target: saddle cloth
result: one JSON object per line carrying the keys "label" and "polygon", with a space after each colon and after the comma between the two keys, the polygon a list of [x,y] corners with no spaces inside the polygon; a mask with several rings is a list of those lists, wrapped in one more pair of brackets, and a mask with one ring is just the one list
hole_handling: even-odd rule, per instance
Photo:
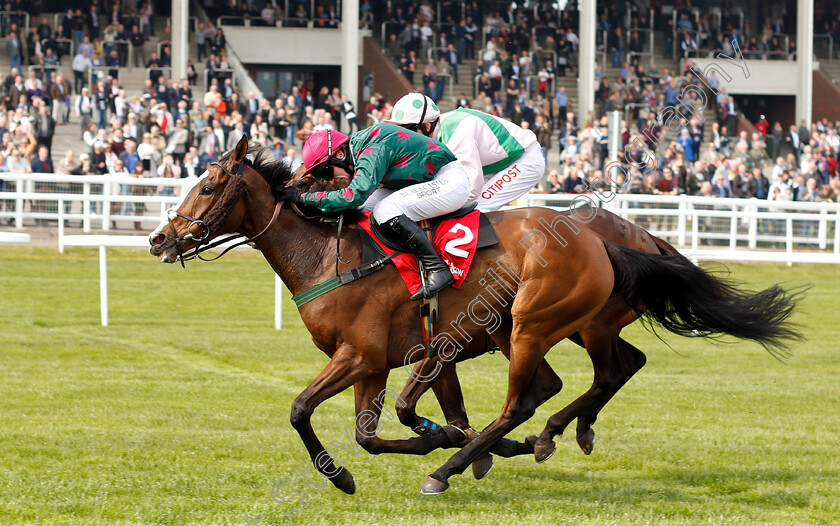
{"label": "saddle cloth", "polygon": [[[430,230],[432,243],[436,251],[449,267],[455,279],[452,288],[460,288],[467,276],[477,249],[494,245],[498,243],[494,228],[485,215],[475,210],[473,205],[472,210],[463,216],[455,213],[425,221],[420,221],[420,225],[428,235]],[[420,287],[419,267],[415,255],[404,252],[403,248],[385,237],[380,230],[369,221],[370,213],[364,213],[358,223],[361,228],[364,261],[368,262],[398,252],[391,260],[398,270],[410,294],[414,294]]]}

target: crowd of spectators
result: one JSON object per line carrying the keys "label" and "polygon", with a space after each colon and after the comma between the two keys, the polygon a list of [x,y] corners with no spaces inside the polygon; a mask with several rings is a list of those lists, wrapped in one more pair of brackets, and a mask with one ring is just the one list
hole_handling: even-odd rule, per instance
{"label": "crowd of spectators", "polygon": [[[590,191],[594,181],[603,181],[607,154],[606,111],[624,110],[622,144],[644,143],[656,157],[656,169],[643,172],[632,166],[618,188],[625,193],[680,194],[806,201],[836,200],[840,190],[837,174],[840,123],[817,122],[809,129],[800,126],[784,132],[780,124],[756,123],[757,132],[740,131],[737,107],[724,89],[703,109],[698,94],[685,88],[699,83],[692,73],[643,66],[637,58],[646,48],[632,31],[625,55],[621,37],[618,76],[608,79],[600,65],[596,71],[598,105],[581,123],[562,86],[555,87],[555,78],[576,71],[577,42],[575,13],[570,11],[509,9],[502,13],[482,13],[482,3],[441,2],[443,23],[430,28],[436,15],[430,2],[412,3],[395,1],[382,11],[372,10],[368,1],[362,3],[365,23],[386,23],[387,49],[409,81],[418,69],[418,57],[429,57],[428,50],[441,45],[421,69],[426,92],[436,100],[442,97],[445,75],[456,76],[465,59],[474,59],[479,88],[474,98],[460,98],[455,105],[475,108],[510,120],[534,131],[546,154],[557,147],[562,162],[535,191],[576,193]],[[242,95],[225,75],[210,75],[210,87],[202,98],[192,96],[193,79],[167,80],[153,71],[142,93],[127,93],[116,78],[103,78],[88,88],[83,81],[72,87],[60,66],[39,79],[36,71],[22,76],[15,62],[2,87],[7,111],[0,115],[0,171],[34,171],[33,163],[44,158],[38,168],[76,173],[112,174],[125,173],[137,176],[195,177],[246,133],[254,140],[274,146],[276,157],[299,166],[299,147],[313,131],[329,127],[352,131],[389,119],[391,102],[375,94],[359,113],[338,88],[306,86],[302,81],[272,101]],[[85,146],[82,154],[52,165],[51,136],[56,127],[69,123],[71,114],[80,124]],[[197,26],[199,59],[207,58],[210,69],[224,69],[224,34],[210,23]],[[83,29],[78,41],[81,56],[93,46],[93,53],[120,54],[118,49],[100,48]],[[614,24],[618,38],[623,15],[612,4],[599,18],[599,24]],[[675,137],[658,135],[671,110],[681,117]],[[641,28],[650,23],[640,14],[632,26]],[[165,65],[165,58],[150,54],[152,65]],[[711,127],[709,145],[701,148],[707,125]],[[138,186],[123,188],[124,193],[147,191]],[[152,24],[141,23],[137,32],[151,31]],[[720,87],[713,74],[704,84]]]}
{"label": "crowd of spectators", "polygon": [[[624,109],[625,119],[622,123],[622,147],[631,144],[644,145],[648,153],[636,151],[626,174],[602,173],[608,163],[607,118],[593,113],[579,126],[571,112],[559,136],[562,164],[560,169],[550,174],[543,191],[554,193],[577,193],[591,190],[589,181],[617,182],[620,193],[677,195],[685,193],[710,197],[730,197],[806,201],[836,201],[840,191],[838,160],[840,153],[840,121],[832,123],[824,119],[807,127],[804,121],[785,130],[778,121],[771,126],[763,115],[753,126],[740,115],[737,104],[713,74],[709,78],[699,79],[690,69],[682,75],[665,70],[660,74],[653,69],[646,75],[636,76],[631,83],[617,79],[605,101],[601,96],[603,110]],[[702,147],[707,125],[711,127],[706,148]],[[662,133],[662,129],[672,129],[674,133]]]}
{"label": "crowd of spectators", "polygon": [[[299,147],[313,132],[326,128],[336,128],[343,123],[354,131],[362,127],[353,105],[337,88],[323,87],[314,93],[302,81],[274,100],[259,99],[250,93],[243,97],[228,78],[212,77],[209,90],[202,96],[195,96],[188,80],[176,81],[147,79],[142,93],[127,93],[116,78],[101,79],[92,88],[82,87],[78,95],[73,96],[69,83],[60,70],[52,72],[44,84],[33,71],[26,82],[14,67],[3,85],[5,112],[0,113],[0,172],[24,173],[29,172],[105,175],[127,175],[138,177],[195,178],[226,151],[231,150],[245,133],[254,141],[273,146],[276,158],[285,160],[295,167],[300,166]],[[63,151],[63,162],[53,164],[52,138],[56,127],[70,123],[71,117],[79,122],[83,146],[79,155]],[[156,189],[140,185],[123,185],[119,191],[126,195],[143,195]],[[132,204],[113,203],[111,214],[131,211]],[[369,111],[372,119],[381,118],[385,106],[377,106]],[[32,211],[50,211],[48,204],[32,202]],[[144,208],[137,203],[133,212],[142,213]],[[159,191],[172,191],[163,186]],[[35,191],[47,191],[36,186]]]}
{"label": "crowd of spectators", "polygon": [[[624,13],[624,4],[610,3],[598,15],[599,44],[605,45],[619,74],[610,79],[599,64],[596,70],[596,110],[579,124],[563,87],[554,88],[556,78],[574,72],[578,45],[576,12],[568,10],[558,12],[542,4],[536,11],[511,7],[499,12],[481,12],[482,5],[470,3],[463,10],[441,11],[445,22],[429,32],[429,20],[421,16],[423,6],[398,5],[386,12],[386,50],[410,82],[420,73],[426,94],[436,100],[442,97],[445,83],[465,59],[477,59],[473,73],[477,87],[474,100],[459,99],[455,106],[470,106],[507,119],[535,131],[545,152],[554,147],[551,140],[556,138],[561,157],[561,169],[553,171],[541,190],[555,193],[589,191],[589,181],[602,179],[607,150],[606,112],[617,110],[624,112],[623,146],[636,139],[656,153],[657,168],[646,175],[632,169],[621,191],[632,193],[670,194],[685,193],[721,196],[800,200],[836,200],[840,189],[837,175],[838,123],[818,122],[810,129],[782,130],[781,124],[756,123],[757,132],[739,131],[740,110],[714,74],[700,83],[690,72],[658,67],[643,55],[650,53],[648,31],[662,31],[666,44],[662,58],[696,57],[707,51],[734,54],[733,40],[747,58],[795,58],[795,47],[781,48],[787,28],[782,18],[767,18],[759,34],[751,34],[748,24],[742,36],[735,11],[697,17],[690,11],[677,11],[677,28],[669,15],[650,20],[646,8]],[[818,8],[815,16],[830,33],[840,29],[840,17],[835,9],[830,15]],[[697,90],[686,90],[687,86],[707,84],[719,91],[704,109]],[[675,136],[658,136],[663,126],[673,112],[680,117]],[[711,127],[709,148],[700,151],[707,125]],[[770,161],[782,151],[780,163]],[[787,167],[784,176],[774,165]],[[780,177],[787,181],[783,188],[778,186]],[[629,18],[630,31],[623,25]]]}
{"label": "crowd of spectators", "polygon": [[[232,0],[204,7],[212,18],[226,17],[225,23],[231,25],[270,26],[309,28],[338,28],[341,18],[335,1],[327,1],[319,0],[314,3],[314,12],[312,2],[308,0],[290,0],[287,4],[283,2],[247,2]],[[363,21],[370,17],[370,0],[364,2],[361,11]],[[288,12],[284,11],[288,5]]]}

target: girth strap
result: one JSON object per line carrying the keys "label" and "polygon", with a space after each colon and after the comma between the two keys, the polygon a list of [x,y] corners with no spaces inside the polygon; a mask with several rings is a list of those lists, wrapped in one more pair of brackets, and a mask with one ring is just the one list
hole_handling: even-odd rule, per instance
{"label": "girth strap", "polygon": [[400,254],[395,252],[389,255],[371,262],[341,273],[339,275],[317,285],[297,295],[292,298],[298,308],[307,303],[339,287],[350,283],[375,272],[382,269],[392,258]]}

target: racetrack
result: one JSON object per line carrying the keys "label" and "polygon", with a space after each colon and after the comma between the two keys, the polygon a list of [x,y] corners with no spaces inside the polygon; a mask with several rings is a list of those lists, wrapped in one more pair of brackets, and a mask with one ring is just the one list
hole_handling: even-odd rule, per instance
{"label": "racetrack", "polygon": [[[308,524],[415,524],[432,521],[448,524],[836,524],[840,518],[840,416],[838,312],[840,305],[840,272],[833,266],[730,264],[733,276],[757,288],[784,281],[791,286],[814,283],[796,317],[809,341],[794,345],[795,355],[782,365],[754,344],[714,345],[702,340],[663,335],[672,349],[636,324],[622,335],[648,355],[648,363],[606,407],[594,427],[598,440],[589,458],[576,447],[573,428],[557,439],[558,451],[546,464],[536,465],[531,456],[496,460],[496,468],[481,482],[468,473],[452,478],[450,491],[438,497],[421,496],[419,486],[453,451],[439,451],[424,457],[381,455],[331,448],[356,477],[357,494],[346,496],[314,472],[301,441],[289,423],[290,403],[328,361],[311,343],[291,301],[285,302],[284,331],[273,331],[273,275],[259,253],[241,250],[216,263],[190,263],[186,272],[138,250],[109,250],[110,328],[99,327],[98,261],[94,249],[71,249],[63,256],[46,247],[1,247],[0,258],[0,524]],[[482,428],[497,415],[506,389],[507,360],[495,353],[458,366],[473,427]],[[593,370],[584,351],[565,342],[547,356],[565,383],[563,391],[511,435],[518,439],[541,431],[547,418],[588,388]],[[353,429],[353,396],[348,390],[315,411],[313,426],[323,443],[348,442],[344,429]],[[388,438],[408,438],[412,432],[386,417],[382,434]],[[433,396],[425,396],[419,414],[442,421]],[[399,393],[408,375],[394,370],[388,385]]]}

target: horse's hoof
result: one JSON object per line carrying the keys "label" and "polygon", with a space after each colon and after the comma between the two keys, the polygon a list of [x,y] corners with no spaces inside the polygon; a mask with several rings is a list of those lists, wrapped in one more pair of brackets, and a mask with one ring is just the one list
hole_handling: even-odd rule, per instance
{"label": "horse's hoof", "polygon": [[547,441],[547,443],[543,443],[539,440],[534,446],[534,453],[535,459],[537,463],[542,463],[546,461],[555,453],[556,449],[555,445],[553,441]]}
{"label": "horse's hoof", "polygon": [[455,426],[448,425],[440,428],[449,440],[450,443],[444,448],[453,447],[458,447],[464,445],[469,439],[468,435],[461,429]]}
{"label": "horse's hoof", "polygon": [[339,489],[347,494],[354,494],[356,489],[355,480],[352,474],[346,469],[342,467],[337,474],[332,477],[330,477],[334,485]]}
{"label": "horse's hoof", "polygon": [[590,428],[585,434],[577,436],[577,442],[582,451],[587,455],[590,455],[593,449],[595,441],[595,432]]}
{"label": "horse's hoof", "polygon": [[523,443],[524,448],[530,453],[533,453],[535,444],[539,441],[539,437],[536,435],[531,435],[526,437]]}
{"label": "horse's hoof", "polygon": [[479,480],[486,476],[492,469],[494,465],[493,463],[493,459],[491,455],[487,455],[487,456],[479,459],[472,463],[472,469],[475,480]]}
{"label": "horse's hoof", "polygon": [[447,490],[449,486],[448,482],[442,482],[435,479],[430,475],[426,480],[421,488],[421,494],[426,495],[436,495],[441,494]]}

